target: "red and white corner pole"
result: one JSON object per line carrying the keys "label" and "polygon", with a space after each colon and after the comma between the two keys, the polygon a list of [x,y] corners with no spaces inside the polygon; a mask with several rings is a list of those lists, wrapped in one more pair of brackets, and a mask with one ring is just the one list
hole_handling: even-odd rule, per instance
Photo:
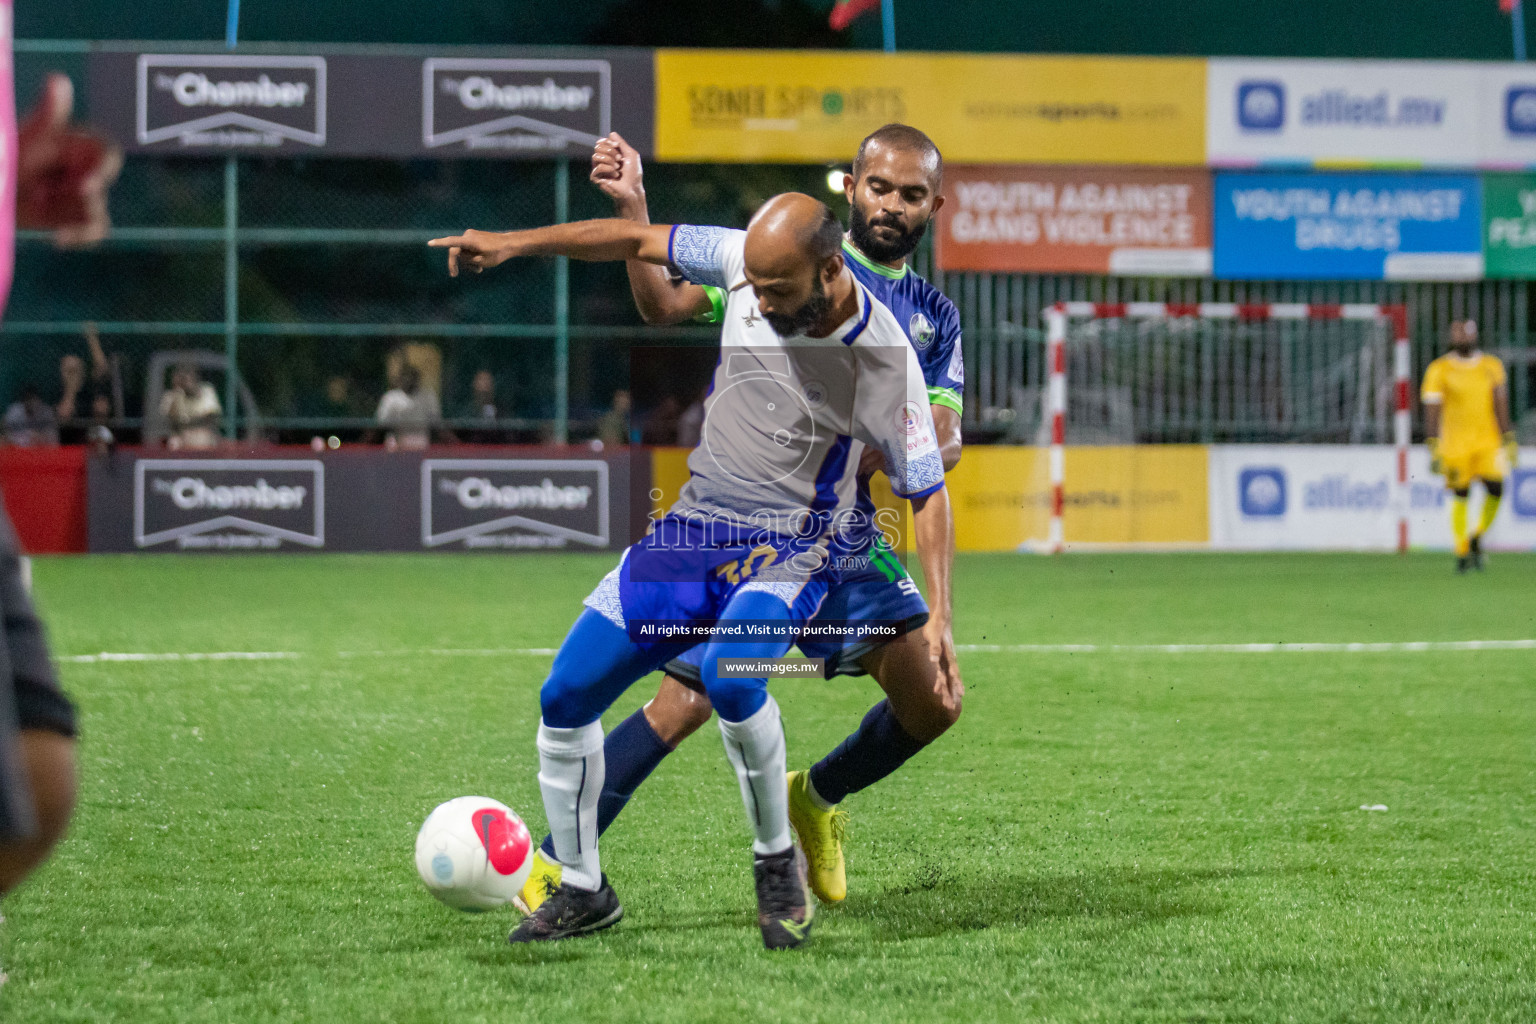
{"label": "red and white corner pole", "polygon": [[1064,544],[1063,516],[1064,504],[1064,441],[1066,406],[1066,364],[1065,347],[1067,332],[1067,312],[1059,303],[1047,312],[1047,346],[1048,380],[1046,413],[1050,424],[1050,442],[1048,458],[1051,493],[1051,509],[1048,538],[1048,550],[1053,554],[1062,552]]}
{"label": "red and white corner pole", "polygon": [[1398,552],[1407,552],[1409,545],[1409,515],[1411,504],[1408,467],[1411,436],[1411,352],[1408,334],[1406,311],[1404,307],[1392,307],[1387,311],[1393,332],[1393,355],[1395,404],[1393,421],[1397,466]]}

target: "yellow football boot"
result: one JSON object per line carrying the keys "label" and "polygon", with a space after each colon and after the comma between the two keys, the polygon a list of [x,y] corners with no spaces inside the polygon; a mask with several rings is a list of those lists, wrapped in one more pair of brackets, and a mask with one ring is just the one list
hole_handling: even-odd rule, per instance
{"label": "yellow football boot", "polygon": [[520,897],[514,900],[515,905],[525,915],[532,914],[560,885],[562,874],[561,864],[544,859],[541,849],[536,849],[533,856],[530,874],[521,891]]}
{"label": "yellow football boot", "polygon": [[844,856],[842,846],[846,828],[846,814],[836,809],[822,810],[808,792],[808,771],[788,772],[789,817],[808,862],[808,879],[813,892],[824,902],[837,902],[845,899],[847,892]]}

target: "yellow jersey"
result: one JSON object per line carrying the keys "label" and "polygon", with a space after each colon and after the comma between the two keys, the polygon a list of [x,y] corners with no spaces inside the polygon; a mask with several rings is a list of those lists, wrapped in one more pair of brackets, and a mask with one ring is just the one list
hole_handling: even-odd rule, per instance
{"label": "yellow jersey", "polygon": [[1448,457],[1500,447],[1501,439],[1495,408],[1494,395],[1496,389],[1506,383],[1506,374],[1502,363],[1497,357],[1484,353],[1465,358],[1455,353],[1449,353],[1433,361],[1426,370],[1421,395],[1423,403],[1440,405],[1440,450]]}

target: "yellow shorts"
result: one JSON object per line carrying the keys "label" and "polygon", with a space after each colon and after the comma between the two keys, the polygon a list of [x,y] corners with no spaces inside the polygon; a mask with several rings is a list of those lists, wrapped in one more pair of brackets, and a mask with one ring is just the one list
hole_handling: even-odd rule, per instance
{"label": "yellow shorts", "polygon": [[1473,480],[1492,481],[1502,481],[1508,473],[1508,460],[1502,448],[1496,446],[1482,448],[1467,452],[1443,456],[1446,484],[1449,489],[1456,491],[1467,489]]}

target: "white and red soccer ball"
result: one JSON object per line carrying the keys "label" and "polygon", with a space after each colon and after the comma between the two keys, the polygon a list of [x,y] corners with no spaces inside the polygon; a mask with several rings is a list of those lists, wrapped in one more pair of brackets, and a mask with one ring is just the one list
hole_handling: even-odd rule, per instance
{"label": "white and red soccer ball", "polygon": [[449,907],[474,913],[495,909],[516,901],[531,871],[533,847],[527,827],[511,808],[491,798],[468,796],[451,799],[432,810],[417,836],[415,859],[419,875],[430,892]]}

